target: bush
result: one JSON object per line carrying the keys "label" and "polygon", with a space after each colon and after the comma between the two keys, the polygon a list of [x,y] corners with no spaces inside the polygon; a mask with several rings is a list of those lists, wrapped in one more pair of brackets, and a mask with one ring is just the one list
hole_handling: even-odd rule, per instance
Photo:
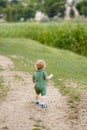
{"label": "bush", "polygon": [[44,14],[41,19],[41,22],[49,22],[50,20],[48,16]]}

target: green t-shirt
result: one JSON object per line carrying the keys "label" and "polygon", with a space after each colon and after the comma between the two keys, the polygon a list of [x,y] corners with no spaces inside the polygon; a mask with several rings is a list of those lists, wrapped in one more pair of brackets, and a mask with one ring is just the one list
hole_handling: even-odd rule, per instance
{"label": "green t-shirt", "polygon": [[35,84],[36,87],[45,87],[46,86],[46,82],[47,72],[41,69],[40,69],[36,70],[36,71],[33,76],[33,80]]}

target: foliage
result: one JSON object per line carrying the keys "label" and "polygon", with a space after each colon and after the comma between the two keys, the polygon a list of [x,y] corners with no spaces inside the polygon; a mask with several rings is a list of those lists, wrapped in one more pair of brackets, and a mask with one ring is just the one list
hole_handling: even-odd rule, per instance
{"label": "foliage", "polygon": [[[35,12],[39,10],[41,11],[50,17],[54,17],[54,16],[58,15],[58,17],[64,17],[65,8],[65,4],[66,0],[45,0],[44,4],[42,1],[43,0],[10,0],[12,1],[4,0],[0,0],[0,14],[4,14],[4,17],[6,21],[11,22],[20,21],[20,20],[22,16],[24,20],[27,21],[27,19],[32,18],[35,16]],[[83,15],[87,16],[87,1],[85,0],[77,4],[77,7],[81,15]]]}
{"label": "foliage", "polygon": [[8,2],[4,0],[0,0],[0,7],[1,7],[5,8],[7,3]]}
{"label": "foliage", "polygon": [[[21,9],[16,5],[12,6],[9,6],[3,11],[6,12],[4,16],[7,21],[11,22],[16,21],[16,22],[20,19],[21,15]],[[16,11],[15,9],[16,7]]]}
{"label": "foliage", "polygon": [[51,1],[47,0],[46,1],[44,4],[44,12],[50,17],[52,17],[58,14],[59,13],[61,13],[63,16],[64,12],[64,8],[65,0],[60,1],[62,0],[49,0]]}
{"label": "foliage", "polygon": [[22,4],[22,2],[16,0],[12,0],[11,2],[6,1],[8,2],[6,2],[2,0],[3,1],[0,1],[1,2],[0,7],[0,13],[4,14],[4,19],[9,22],[15,22],[20,21],[21,17],[22,18],[25,20],[30,19],[28,18],[33,18],[35,15],[35,11],[37,8],[33,3],[33,2],[26,5],[26,6]]}
{"label": "foliage", "polygon": [[23,7],[19,5],[20,6],[16,5],[12,5],[14,6],[7,6],[7,8],[6,8],[2,11],[6,13],[5,14],[4,16],[6,20],[7,18],[7,21],[11,22],[15,22],[20,21],[21,18],[24,18],[24,20],[28,20],[27,19],[32,17],[33,18],[35,13],[34,9],[31,9],[34,7],[31,6]]}
{"label": "foliage", "polygon": [[87,16],[87,0],[83,0],[83,1],[77,4],[77,7],[81,15],[83,15]]}
{"label": "foliage", "polygon": [[47,44],[49,46],[53,46],[59,48],[70,50],[83,55],[87,56],[87,23],[81,22],[75,21],[77,22],[62,22],[57,24],[57,23],[40,23],[41,24],[33,23],[26,23],[6,24],[0,24],[0,36],[3,37],[19,37],[30,38],[34,40],[38,41],[43,44]]}

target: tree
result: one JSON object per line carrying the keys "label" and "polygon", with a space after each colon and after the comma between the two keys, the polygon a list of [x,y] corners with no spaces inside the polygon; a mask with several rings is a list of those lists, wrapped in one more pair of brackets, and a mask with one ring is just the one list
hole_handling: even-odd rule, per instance
{"label": "tree", "polygon": [[34,18],[35,14],[35,11],[32,6],[26,6],[28,7],[23,7],[22,10],[22,16],[24,19],[25,20],[26,20],[30,18]]}
{"label": "tree", "polygon": [[77,4],[77,8],[80,14],[86,16],[87,16],[87,0],[85,0]]}
{"label": "tree", "polygon": [[0,0],[0,7],[1,7],[5,8],[7,4],[7,1],[5,0]]}
{"label": "tree", "polygon": [[58,14],[58,13],[62,13],[63,15],[64,12],[65,0],[45,0],[43,11],[50,17],[52,17]]}

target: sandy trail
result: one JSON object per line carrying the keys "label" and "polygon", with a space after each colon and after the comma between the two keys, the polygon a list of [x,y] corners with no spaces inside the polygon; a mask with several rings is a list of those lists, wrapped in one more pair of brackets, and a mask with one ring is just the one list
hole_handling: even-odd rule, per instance
{"label": "sandy trail", "polygon": [[35,130],[35,128],[39,128],[36,130],[71,130],[74,128],[71,128],[71,124],[68,118],[69,109],[67,105],[67,101],[66,101],[65,97],[61,96],[61,95],[57,88],[55,88],[53,83],[50,81],[47,86],[47,97],[48,107],[47,109],[43,109],[39,106],[35,105],[34,92],[32,80],[32,76],[28,73],[21,72],[17,71],[14,71],[10,70],[10,67],[13,67],[12,61],[6,57],[1,56],[3,62],[5,62],[5,67],[0,61],[0,66],[5,69],[4,70],[0,72],[0,76],[2,76],[6,85],[9,86],[10,86],[10,90],[5,100],[1,101],[0,102],[0,130]]}

